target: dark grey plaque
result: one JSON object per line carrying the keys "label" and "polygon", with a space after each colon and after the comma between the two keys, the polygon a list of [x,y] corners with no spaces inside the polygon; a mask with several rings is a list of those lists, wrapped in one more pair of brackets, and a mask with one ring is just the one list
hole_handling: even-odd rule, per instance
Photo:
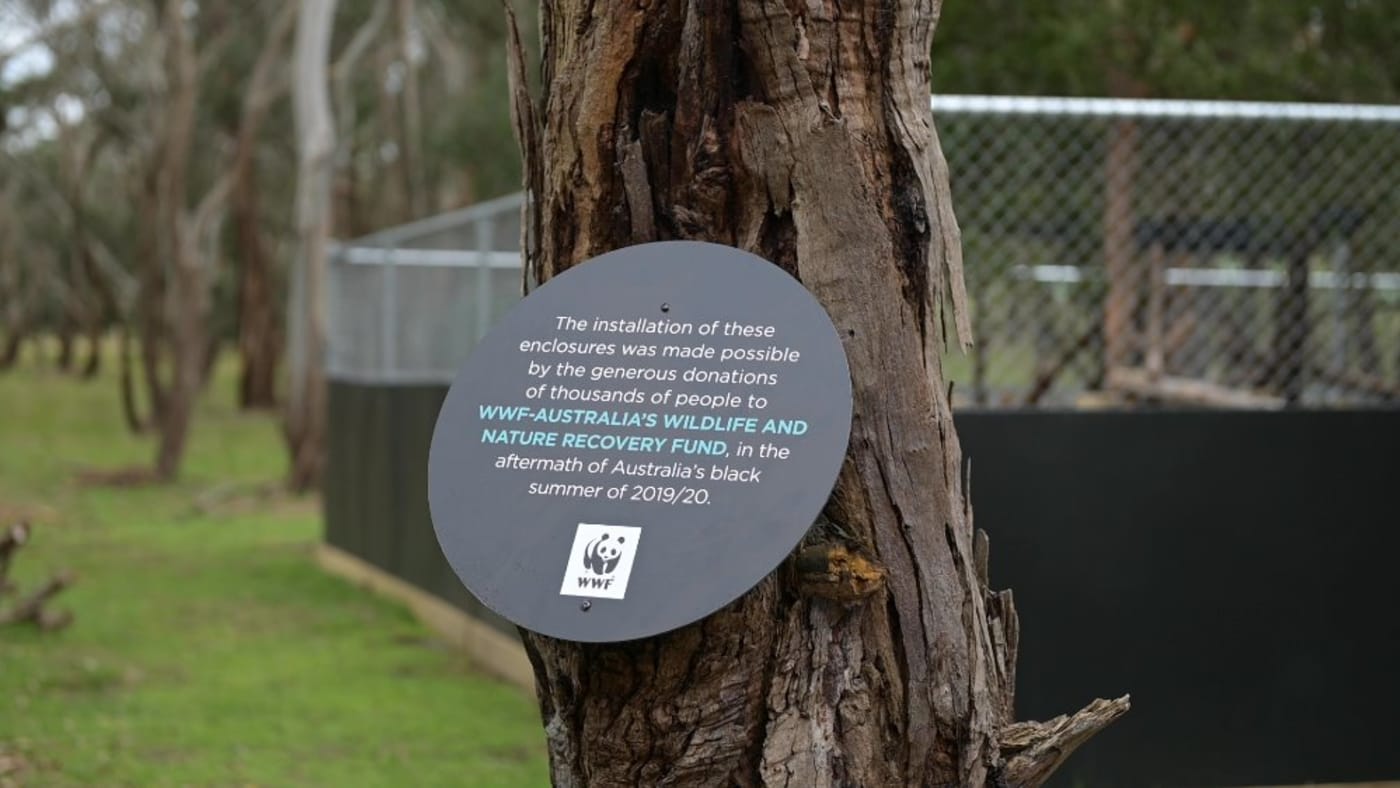
{"label": "dark grey plaque", "polygon": [[630,247],[600,256],[556,277],[514,307],[478,346],[447,394],[435,428],[429,463],[429,500],[437,537],[450,564],[474,596],[500,615],[532,631],[578,641],[622,641],[658,634],[697,620],[740,596],[773,570],[800,540],[829,495],[847,446],[851,414],[850,377],[840,339],[826,313],[802,285],[775,265],[730,247],[694,242],[663,242]]}

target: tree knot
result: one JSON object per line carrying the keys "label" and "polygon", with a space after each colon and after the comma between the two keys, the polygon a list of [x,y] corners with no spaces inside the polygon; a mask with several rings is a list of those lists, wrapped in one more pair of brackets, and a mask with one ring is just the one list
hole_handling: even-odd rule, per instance
{"label": "tree knot", "polygon": [[848,604],[860,602],[879,591],[885,584],[886,570],[864,553],[839,544],[821,543],[803,548],[797,555],[796,564],[799,591],[803,594]]}

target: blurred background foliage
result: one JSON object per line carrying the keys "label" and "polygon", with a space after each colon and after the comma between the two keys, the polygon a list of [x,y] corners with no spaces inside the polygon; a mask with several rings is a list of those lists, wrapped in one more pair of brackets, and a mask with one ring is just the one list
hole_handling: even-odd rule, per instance
{"label": "blurred background foliage", "polygon": [[[276,404],[284,354],[287,291],[296,262],[297,147],[290,98],[295,7],[279,0],[233,3],[211,0],[5,0],[0,12],[0,367],[11,365],[28,337],[56,336],[58,366],[91,375],[103,361],[99,339],[119,335],[123,413],[130,428],[166,431],[171,402],[179,402],[183,326],[199,326],[209,349],[203,379],[221,349],[242,356],[238,399],[245,408],[268,408]],[[1400,89],[1399,16],[1388,0],[1063,0],[1053,2],[947,2],[932,54],[934,92],[1372,102],[1394,102]],[[347,239],[513,191],[519,186],[519,157],[510,131],[504,52],[505,22],[499,4],[489,0],[342,0],[336,5],[328,68],[337,138],[331,204],[333,236]],[[189,94],[180,92],[177,33],[187,35],[194,70]],[[197,244],[184,252],[165,227],[187,217]],[[520,3],[527,48],[537,48],[534,5]],[[200,276],[181,280],[182,252]],[[177,112],[186,94],[195,102],[187,120]],[[167,440],[174,465],[179,468],[179,441]],[[180,147],[186,136],[188,161],[170,155]]]}

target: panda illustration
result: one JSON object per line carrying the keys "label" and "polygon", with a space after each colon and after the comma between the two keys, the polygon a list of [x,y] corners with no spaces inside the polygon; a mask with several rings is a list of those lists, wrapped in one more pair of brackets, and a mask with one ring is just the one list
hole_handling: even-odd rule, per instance
{"label": "panda illustration", "polygon": [[625,542],[625,537],[618,537],[615,542],[609,543],[610,535],[606,533],[588,544],[584,552],[583,563],[586,568],[599,575],[605,575],[610,574],[617,568],[622,550],[620,546]]}

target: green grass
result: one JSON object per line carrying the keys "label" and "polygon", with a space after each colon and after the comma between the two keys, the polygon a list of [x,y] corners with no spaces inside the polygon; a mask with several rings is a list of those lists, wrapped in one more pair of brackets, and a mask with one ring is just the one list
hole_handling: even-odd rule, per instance
{"label": "green grass", "polygon": [[253,494],[281,477],[285,464],[276,425],[269,417],[238,414],[231,401],[231,370],[222,368],[200,408],[181,482],[170,486],[116,489],[80,485],[80,472],[145,463],[154,455],[150,440],[125,434],[111,377],[85,382],[29,362],[0,376],[0,521],[27,517],[36,524],[31,544],[18,555],[13,575],[26,589],[58,569],[73,569],[79,582],[54,602],[77,616],[70,629],[45,635],[27,627],[0,627],[0,785],[142,785],[516,786],[548,783],[542,734],[532,700],[520,691],[474,673],[464,658],[438,645],[405,611],[318,571],[310,557],[321,530],[315,502]]}

